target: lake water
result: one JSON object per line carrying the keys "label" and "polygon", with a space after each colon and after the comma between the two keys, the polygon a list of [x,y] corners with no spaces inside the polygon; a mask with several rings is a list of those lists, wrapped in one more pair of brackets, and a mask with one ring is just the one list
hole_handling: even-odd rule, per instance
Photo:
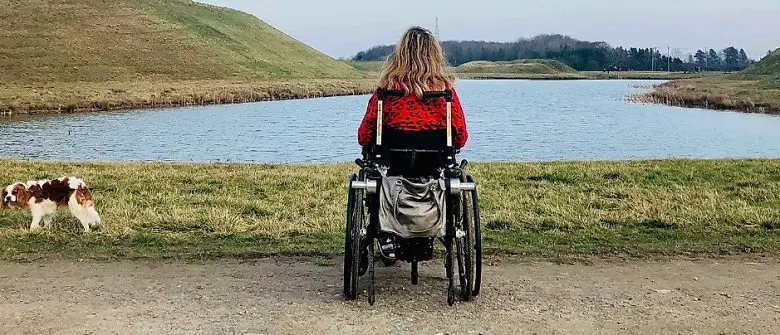
{"label": "lake water", "polygon": [[[465,81],[458,81],[458,91],[465,109],[470,138],[461,156],[476,161],[520,160],[525,161],[665,158],[780,157],[780,117],[765,115],[678,108],[656,105],[629,103],[625,98],[639,86],[659,83],[650,81]],[[193,161],[202,162],[225,161],[250,162],[332,162],[351,161],[361,153],[356,141],[356,130],[365,110],[368,96],[352,96],[228,105],[115,112],[0,118],[1,157],[29,159],[77,160]]]}

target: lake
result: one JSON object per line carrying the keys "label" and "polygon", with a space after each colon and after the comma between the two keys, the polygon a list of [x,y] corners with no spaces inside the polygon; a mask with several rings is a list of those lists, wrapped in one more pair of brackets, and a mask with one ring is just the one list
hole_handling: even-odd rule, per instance
{"label": "lake", "polygon": [[[780,117],[765,115],[690,109],[626,102],[627,94],[657,82],[628,80],[588,81],[462,80],[456,84],[466,115],[470,138],[460,157],[478,161],[615,160],[662,158],[709,158],[780,157]],[[0,118],[0,133],[3,137],[0,157],[27,159],[68,160],[239,162],[297,163],[350,161],[361,155],[356,140],[356,130],[365,110],[368,96],[341,97],[166,109]]]}

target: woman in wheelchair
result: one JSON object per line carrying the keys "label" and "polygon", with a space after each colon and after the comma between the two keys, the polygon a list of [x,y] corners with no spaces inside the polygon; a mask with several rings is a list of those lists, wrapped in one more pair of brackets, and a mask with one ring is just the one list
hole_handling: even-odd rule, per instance
{"label": "woman in wheelchair", "polygon": [[445,263],[449,282],[448,303],[454,303],[454,265],[456,252],[462,298],[467,299],[478,294],[481,274],[481,238],[476,188],[473,178],[464,173],[466,162],[456,163],[455,156],[467,142],[468,134],[463,110],[453,86],[454,78],[447,73],[448,66],[439,43],[430,31],[415,26],[405,33],[386,62],[377,89],[369,100],[366,112],[358,129],[358,142],[363,148],[364,160],[357,160],[361,173],[352,176],[348,197],[345,245],[344,293],[353,300],[358,296],[358,279],[368,271],[370,279],[369,302],[374,303],[374,240],[378,245],[378,258],[388,266],[400,260],[412,263],[412,284],[417,284],[419,262],[433,259],[434,242],[437,238],[445,245],[447,257]]}
{"label": "woman in wheelchair", "polygon": [[[447,148],[447,131],[445,99],[424,97],[424,92],[450,90],[452,95],[452,108],[451,119],[453,136],[452,145],[456,150],[465,146],[468,136],[463,110],[453,86],[453,77],[447,74],[447,64],[439,43],[428,30],[418,27],[413,27],[406,32],[387,61],[379,83],[379,88],[401,91],[404,96],[388,97],[384,100],[383,117],[383,141],[385,149],[443,150]],[[388,173],[410,177],[435,175],[441,166],[434,155],[416,155],[409,152],[403,154],[395,154],[385,159],[389,166]],[[366,150],[371,150],[376,143],[376,132],[379,91],[375,91],[369,100],[366,113],[358,130],[358,142]]]}

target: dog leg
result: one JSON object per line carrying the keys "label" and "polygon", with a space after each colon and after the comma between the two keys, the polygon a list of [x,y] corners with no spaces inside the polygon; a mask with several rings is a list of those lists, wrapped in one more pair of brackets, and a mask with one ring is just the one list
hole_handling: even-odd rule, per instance
{"label": "dog leg", "polygon": [[34,231],[40,229],[40,223],[41,221],[44,217],[44,212],[43,208],[40,208],[40,206],[34,206],[31,210],[32,218],[33,216],[32,222],[30,228],[31,231]]}
{"label": "dog leg", "polygon": [[86,208],[79,204],[78,203],[74,195],[72,195],[68,203],[68,207],[72,215],[78,219],[83,227],[85,232],[89,232],[92,230],[90,229],[91,223],[90,216]]}
{"label": "dog leg", "polygon": [[87,212],[90,219],[90,226],[95,227],[100,226],[102,223],[100,216],[94,207],[95,206],[90,206],[87,208]]}
{"label": "dog leg", "polygon": [[43,217],[43,227],[48,228],[50,228],[52,223],[53,215],[47,215]]}
{"label": "dog leg", "polygon": [[87,232],[87,233],[91,231],[91,221],[89,216],[87,212],[82,209],[77,211],[72,211],[72,214],[79,220],[83,227],[85,232]]}

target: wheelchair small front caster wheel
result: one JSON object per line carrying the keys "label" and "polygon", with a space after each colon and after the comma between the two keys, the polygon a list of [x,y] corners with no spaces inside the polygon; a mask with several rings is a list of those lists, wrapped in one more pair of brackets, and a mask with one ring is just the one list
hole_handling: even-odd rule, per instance
{"label": "wheelchair small front caster wheel", "polygon": [[455,302],[455,290],[454,286],[455,285],[451,286],[450,287],[448,290],[447,302],[449,306],[453,306]]}
{"label": "wheelchair small front caster wheel", "polygon": [[411,266],[412,267],[411,274],[411,281],[412,285],[418,285],[419,281],[418,264],[418,262],[413,262]]}

